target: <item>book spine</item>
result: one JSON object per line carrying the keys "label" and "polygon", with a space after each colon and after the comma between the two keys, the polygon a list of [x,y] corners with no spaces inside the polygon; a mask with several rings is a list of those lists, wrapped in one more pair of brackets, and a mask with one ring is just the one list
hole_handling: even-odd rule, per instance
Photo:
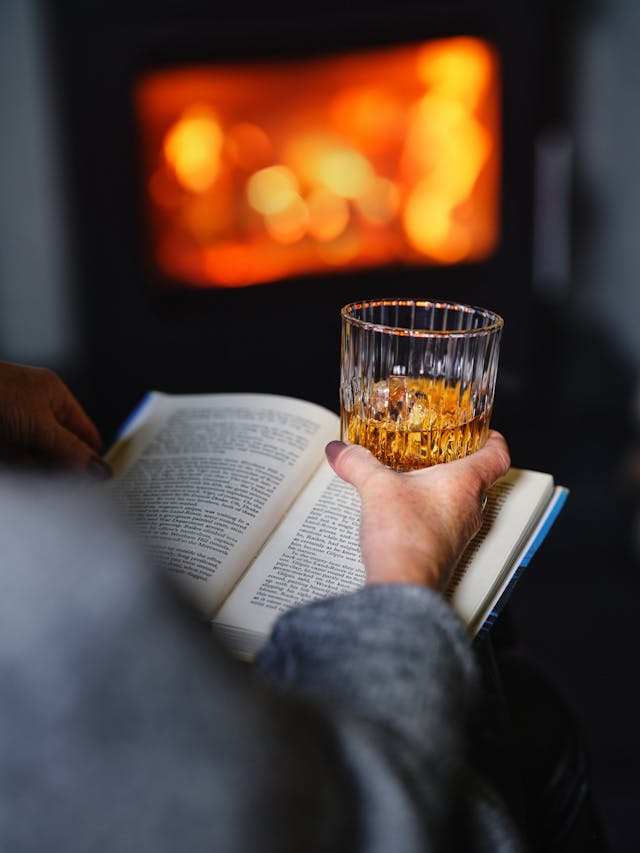
{"label": "book spine", "polygon": [[154,396],[154,392],[148,391],[141,399],[118,429],[111,443],[104,453],[105,456],[127,433],[135,422],[150,404]]}
{"label": "book spine", "polygon": [[557,496],[552,507],[543,524],[520,563],[520,566],[525,567],[529,565],[529,563],[546,537],[549,531],[563,507],[569,494],[568,489],[562,487],[558,487],[557,492]]}
{"label": "book spine", "polygon": [[498,617],[504,609],[518,581],[547,535],[564,505],[569,493],[568,489],[561,487],[556,487],[556,494],[552,505],[543,523],[520,561],[518,566],[483,623],[477,632],[474,639],[479,640],[489,632]]}
{"label": "book spine", "polygon": [[513,574],[509,582],[502,593],[480,628],[477,632],[474,641],[480,640],[489,633],[493,625],[506,606],[509,599],[517,583],[524,571],[528,563],[522,562]]}

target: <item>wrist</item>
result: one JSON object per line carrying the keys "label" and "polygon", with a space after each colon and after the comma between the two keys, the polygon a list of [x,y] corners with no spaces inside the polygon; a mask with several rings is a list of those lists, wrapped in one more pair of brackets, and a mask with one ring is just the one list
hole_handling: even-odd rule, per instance
{"label": "wrist", "polygon": [[439,592],[442,587],[442,573],[431,566],[414,567],[403,565],[398,567],[392,566],[386,566],[366,571],[366,585],[383,584],[407,584],[425,587]]}

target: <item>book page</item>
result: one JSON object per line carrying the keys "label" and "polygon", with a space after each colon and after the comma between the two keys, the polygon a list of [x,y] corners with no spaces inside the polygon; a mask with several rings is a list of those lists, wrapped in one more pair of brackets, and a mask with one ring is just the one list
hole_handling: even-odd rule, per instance
{"label": "book page", "polygon": [[203,612],[209,615],[218,607],[323,459],[325,444],[338,436],[339,416],[312,403],[269,395],[228,394],[214,395],[168,395],[153,393],[126,426],[108,458],[117,476],[112,487],[117,498],[158,563],[167,570]]}
{"label": "book page", "polygon": [[360,500],[355,488],[339,479],[325,461],[241,581],[215,616],[215,625],[236,630],[244,628],[257,635],[267,635],[279,615],[294,606],[317,599],[351,591],[362,585],[365,577],[359,547]]}
{"label": "book page", "polygon": [[554,484],[551,475],[538,472],[513,469],[489,490],[487,504],[484,511],[482,528],[469,545],[451,578],[446,595],[473,635],[479,630],[486,603],[503,581],[505,572],[516,565],[522,549],[553,494]]}
{"label": "book page", "polygon": [[555,486],[551,498],[529,537],[520,550],[512,564],[512,569],[504,573],[502,578],[482,605],[476,612],[473,623],[476,636],[488,632],[508,602],[516,584],[519,578],[537,551],[563,507],[569,494],[567,487]]}

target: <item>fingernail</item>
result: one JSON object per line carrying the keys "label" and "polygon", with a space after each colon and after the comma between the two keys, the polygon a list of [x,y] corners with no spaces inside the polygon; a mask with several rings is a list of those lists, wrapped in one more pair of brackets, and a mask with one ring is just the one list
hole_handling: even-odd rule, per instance
{"label": "fingernail", "polygon": [[328,443],[325,450],[326,455],[330,462],[334,461],[334,460],[345,447],[347,446],[345,442],[339,440],[335,440]]}
{"label": "fingernail", "polygon": [[90,459],[90,460],[87,466],[87,470],[90,475],[97,480],[104,480],[109,479],[112,475],[112,470],[108,464],[99,457],[95,456]]}

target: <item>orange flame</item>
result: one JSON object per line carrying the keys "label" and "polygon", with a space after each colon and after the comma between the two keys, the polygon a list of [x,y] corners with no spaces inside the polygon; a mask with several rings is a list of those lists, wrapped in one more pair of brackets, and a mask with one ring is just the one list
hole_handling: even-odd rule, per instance
{"label": "orange flame", "polygon": [[149,74],[136,88],[136,105],[147,177],[149,214],[155,263],[163,274],[185,284],[205,286],[240,286],[342,267],[353,268],[394,263],[445,264],[482,260],[495,251],[499,237],[499,71],[496,53],[486,42],[466,36],[405,46],[268,66],[179,68]]}

